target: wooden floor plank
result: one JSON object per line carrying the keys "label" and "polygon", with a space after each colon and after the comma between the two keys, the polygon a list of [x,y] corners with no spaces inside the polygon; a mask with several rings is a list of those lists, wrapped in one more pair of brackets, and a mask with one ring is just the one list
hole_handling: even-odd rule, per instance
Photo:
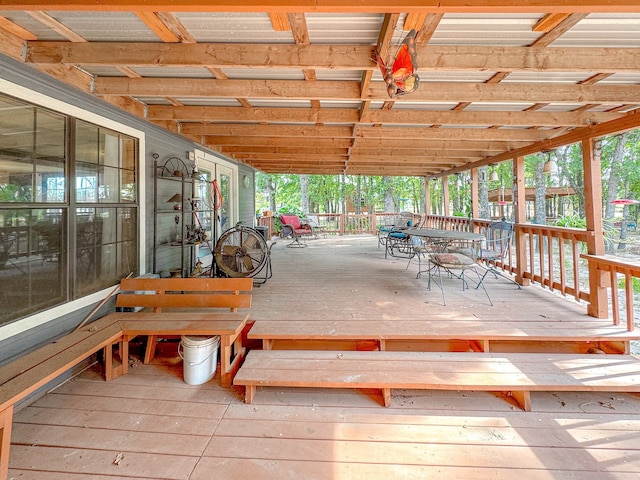
{"label": "wooden floor plank", "polygon": [[564,448],[491,445],[432,444],[426,440],[418,443],[342,441],[310,440],[279,438],[244,438],[215,436],[207,449],[204,456],[288,460],[304,460],[322,462],[355,462],[387,464],[422,465],[476,468],[494,468],[568,470],[576,472],[597,471],[605,462],[609,471],[624,473],[640,473],[640,459],[634,450],[582,448],[577,450],[570,445]]}
{"label": "wooden floor plank", "polygon": [[[254,480],[270,480],[274,479],[295,480],[302,478],[306,480],[356,480],[379,479],[415,480],[419,479],[440,480],[513,480],[515,473],[511,468],[474,468],[442,466],[408,465],[401,464],[389,465],[361,462],[324,462],[297,460],[277,460],[218,458],[204,458],[198,464],[190,480],[210,480],[215,475],[220,475],[220,478],[250,478]],[[517,469],[517,476],[519,480],[579,480],[603,480],[603,472],[579,472],[569,471],[541,469]],[[607,475],[607,480],[637,480],[636,473],[616,473]]]}
{"label": "wooden floor plank", "polygon": [[[99,450],[83,448],[69,448],[55,447],[43,448],[35,446],[12,445],[11,454],[9,479],[13,476],[13,470],[25,470],[39,473],[43,471],[57,473],[57,479],[66,479],[68,474],[76,473],[113,476],[120,478],[145,478],[169,480],[188,480],[199,458],[168,454],[159,455],[124,452],[120,449],[108,450]],[[123,453],[121,462],[115,463],[120,453]]]}
{"label": "wooden floor plank", "polygon": [[231,398],[237,398],[232,390],[214,389],[197,386],[193,388],[186,388],[181,387],[174,388],[133,385],[128,385],[117,382],[107,382],[103,385],[96,382],[88,382],[76,381],[64,385],[58,390],[62,393],[77,395],[93,395],[99,391],[101,396],[123,399],[149,399],[171,401],[180,401],[200,403],[228,403]]}
{"label": "wooden floor plank", "polygon": [[199,456],[206,446],[209,440],[209,436],[203,435],[182,434],[172,433],[171,441],[167,441],[167,435],[163,433],[153,433],[128,430],[75,427],[51,425],[14,423],[12,434],[12,444],[30,445],[33,438],[38,438],[37,444],[42,446],[72,448],[86,448],[90,446],[95,449],[106,450],[116,450],[130,452],[166,455]]}
{"label": "wooden floor plank", "polygon": [[583,445],[588,445],[592,448],[608,448],[640,451],[640,435],[629,435],[623,431],[614,432],[600,430],[598,426],[592,429],[584,428],[576,432],[564,428],[548,429],[526,429],[526,435],[508,427],[476,426],[463,425],[451,426],[384,424],[369,423],[363,424],[356,423],[346,424],[322,422],[284,422],[269,420],[246,420],[223,420],[216,431],[216,435],[227,436],[277,438],[293,438],[309,440],[370,441],[410,443],[418,443],[428,439],[429,443],[447,444],[454,438],[466,445],[505,445],[539,447],[567,447],[570,440],[575,440],[574,435],[578,435]]}
{"label": "wooden floor plank", "polygon": [[[196,402],[190,402],[181,400],[141,399],[128,398],[124,401],[114,401],[112,397],[89,395],[72,395],[56,392],[40,398],[33,406],[41,408],[66,409],[76,412],[84,410],[102,412],[107,417],[112,413],[150,414],[176,417],[188,419],[192,418],[207,421],[212,420],[217,421],[223,416],[227,408],[227,404],[215,404]],[[16,417],[23,412],[17,412]]]}
{"label": "wooden floor plank", "polygon": [[140,414],[113,412],[106,416],[104,411],[88,410],[72,410],[68,408],[44,408],[33,406],[24,409],[14,417],[14,424],[25,424],[59,426],[132,431],[139,432],[202,436],[211,436],[218,425],[218,420],[211,420],[200,418],[185,417],[173,415],[169,416],[154,414]]}

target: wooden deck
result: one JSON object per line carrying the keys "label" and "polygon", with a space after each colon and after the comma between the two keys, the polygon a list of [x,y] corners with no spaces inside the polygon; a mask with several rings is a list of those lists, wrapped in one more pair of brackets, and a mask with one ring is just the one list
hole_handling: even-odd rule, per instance
{"label": "wooden deck", "polygon": [[[183,382],[180,360],[168,352],[146,366],[137,361],[127,375],[105,383],[93,368],[16,413],[14,420],[9,479],[178,479],[197,480],[249,478],[256,479],[454,479],[636,479],[640,473],[640,397],[622,393],[532,392],[536,410],[523,413],[509,398],[490,392],[394,391],[392,408],[380,408],[379,392],[371,390],[264,388],[251,405],[244,404],[242,388],[222,389],[219,375],[206,385],[190,386]],[[594,322],[581,306],[532,286],[518,291],[505,281],[486,279],[494,306],[489,306],[483,291],[462,291],[458,282],[447,283],[447,307],[442,306],[440,291],[426,291],[426,280],[415,278],[416,265],[405,271],[406,260],[385,258],[373,237],[343,237],[311,241],[306,249],[286,249],[281,242],[272,249],[274,277],[253,292],[252,319],[257,320],[439,320],[446,322],[459,319],[523,322],[545,320]]]}

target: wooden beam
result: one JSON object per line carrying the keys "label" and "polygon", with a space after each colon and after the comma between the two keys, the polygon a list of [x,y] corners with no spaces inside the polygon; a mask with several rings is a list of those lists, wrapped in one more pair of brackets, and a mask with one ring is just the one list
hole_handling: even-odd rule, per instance
{"label": "wooden beam", "polygon": [[[90,42],[86,44],[70,44],[66,42],[51,42],[29,41],[26,62],[42,64],[59,63],[100,66],[120,65],[153,67],[158,66],[189,68],[208,66],[219,68],[270,68],[357,70],[377,70],[377,65],[371,59],[372,47],[364,45],[311,45],[194,43]],[[582,72],[592,74],[594,68],[603,73],[636,72],[640,69],[639,49],[625,48],[556,47],[551,49],[536,47],[461,46],[428,46],[418,46],[419,71],[501,71],[516,72],[537,71]]]}
{"label": "wooden beam", "polygon": [[545,33],[551,30],[556,27],[570,15],[567,13],[555,13],[551,14],[547,14],[541,19],[532,27],[532,31],[537,32],[541,32]]}
{"label": "wooden beam", "polygon": [[4,16],[0,16],[0,29],[3,29],[8,32],[23,40],[28,41],[33,41],[37,40],[36,35],[22,27],[11,21]]}
{"label": "wooden beam", "polygon": [[176,34],[171,31],[157,15],[155,12],[143,11],[136,11],[135,13],[145,24],[150,29],[164,42],[169,43],[176,43],[181,41]]}
{"label": "wooden beam", "polygon": [[269,17],[271,21],[274,31],[291,31],[291,26],[289,20],[288,14],[280,12],[269,12]]}
{"label": "wooden beam", "polygon": [[[111,77],[100,77],[95,80],[94,93],[100,95],[153,96],[231,98],[251,98],[305,100],[360,100],[360,83],[352,81],[326,81],[310,82],[294,80],[216,80],[193,78],[187,82],[166,78],[152,78],[130,79]],[[554,103],[605,103],[609,104],[630,103],[640,103],[640,85],[585,85],[505,83],[497,84],[485,84],[434,82],[426,89],[420,89],[408,97],[398,97],[395,102],[414,102],[418,101],[433,102],[521,102],[524,97],[533,103],[543,102]],[[366,98],[373,101],[388,101],[388,96],[383,82],[374,82]]]}
{"label": "wooden beam", "polygon": [[149,105],[148,110],[148,120],[175,120],[183,122],[229,122],[268,123],[296,122],[307,123],[363,123],[397,125],[408,124],[412,125],[449,124],[489,126],[495,124],[507,126],[523,126],[534,125],[556,127],[560,125],[573,127],[594,125],[619,118],[626,114],[615,112],[586,112],[582,111],[564,112],[525,112],[465,111],[397,110],[373,110],[363,107],[360,114],[354,109],[340,109],[268,108],[260,108],[244,109],[236,107],[214,107],[186,106],[178,108]]}

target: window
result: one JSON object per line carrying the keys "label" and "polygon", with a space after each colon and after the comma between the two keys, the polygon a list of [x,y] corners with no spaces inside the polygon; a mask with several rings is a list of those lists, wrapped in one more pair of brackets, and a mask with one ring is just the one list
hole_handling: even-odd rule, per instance
{"label": "window", "polygon": [[0,325],[108,287],[131,272],[136,273],[138,264],[137,195],[138,139],[18,100],[0,95]]}

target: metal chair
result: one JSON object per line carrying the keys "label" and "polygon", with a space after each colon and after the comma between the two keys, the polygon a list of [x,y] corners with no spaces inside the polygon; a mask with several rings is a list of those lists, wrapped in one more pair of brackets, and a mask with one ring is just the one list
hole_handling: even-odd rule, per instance
{"label": "metal chair", "polygon": [[[446,303],[442,271],[444,270],[448,277],[461,279],[463,291],[468,288],[466,273],[468,271],[473,271],[478,277],[478,284],[476,288],[482,287],[491,306],[493,306],[490,296],[481,281],[481,276],[477,269],[478,266],[477,259],[457,252],[432,253],[429,260],[432,267],[429,272],[428,287],[429,291],[431,288],[431,282],[433,277],[434,283],[438,284],[442,292],[443,305],[447,306]],[[437,274],[437,280],[435,280]]]}
{"label": "metal chair", "polygon": [[387,238],[390,233],[395,230],[399,228],[406,227],[409,222],[413,220],[413,213],[409,212],[400,212],[400,213],[392,217],[391,218],[387,217],[384,225],[380,226],[377,231],[378,243],[378,247],[387,245]]}
{"label": "metal chair", "polygon": [[[430,255],[447,251],[447,247],[449,244],[449,240],[439,239],[431,239],[427,240],[418,236],[413,235],[410,240],[413,251],[409,258],[405,269],[408,270],[409,266],[414,259],[418,259],[418,271],[415,278],[420,278],[422,274],[431,272],[432,266],[430,260]],[[422,266],[423,261],[427,261],[427,269],[423,271]]]}
{"label": "metal chair", "polygon": [[503,220],[490,224],[487,230],[487,234],[486,245],[478,251],[478,261],[482,262],[482,265],[485,270],[477,287],[484,286],[483,282],[486,276],[491,272],[497,280],[498,276],[506,279],[517,286],[519,290],[521,287],[514,279],[506,275],[504,270],[498,269],[497,263],[502,263],[507,257],[510,251],[512,238],[514,231],[514,225]]}

